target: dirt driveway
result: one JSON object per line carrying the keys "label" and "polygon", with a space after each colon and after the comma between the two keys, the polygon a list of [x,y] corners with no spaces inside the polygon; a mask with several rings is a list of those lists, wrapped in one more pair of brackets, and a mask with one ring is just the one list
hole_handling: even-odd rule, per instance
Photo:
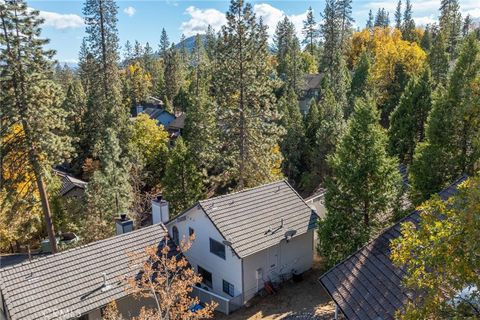
{"label": "dirt driveway", "polygon": [[304,279],[298,283],[289,282],[283,285],[279,291],[274,295],[262,297],[256,297],[249,302],[250,306],[239,309],[228,316],[221,314],[216,315],[214,319],[226,320],[255,319],[267,319],[271,320],[276,319],[299,319],[327,319],[329,320],[334,318],[334,305],[329,296],[318,281],[320,274],[321,262],[318,257],[315,257],[313,269],[304,274]]}

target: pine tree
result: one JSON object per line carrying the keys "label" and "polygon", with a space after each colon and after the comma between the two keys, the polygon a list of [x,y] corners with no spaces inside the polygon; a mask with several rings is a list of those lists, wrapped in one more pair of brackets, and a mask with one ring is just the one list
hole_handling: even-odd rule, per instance
{"label": "pine tree", "polygon": [[169,201],[170,207],[174,215],[176,215],[187,209],[203,197],[203,190],[202,177],[192,157],[193,153],[186,146],[181,137],[179,137],[175,142],[175,146],[171,152],[167,163],[165,175],[163,181],[165,199]]}
{"label": "pine tree", "polygon": [[432,36],[431,27],[428,23],[427,26],[425,28],[424,33],[421,40],[420,45],[423,50],[429,53],[432,45]]}
{"label": "pine tree", "polygon": [[324,12],[322,16],[324,20],[320,28],[321,33],[324,39],[323,53],[322,58],[321,68],[332,82],[332,90],[336,100],[346,111],[348,102],[347,97],[347,93],[350,83],[350,76],[347,67],[344,54],[344,36],[353,20],[350,15],[351,14],[350,1],[340,2],[337,3],[335,0],[327,0]]}
{"label": "pine tree", "polygon": [[316,136],[318,149],[317,151],[319,156],[316,163],[317,171],[322,182],[331,174],[330,166],[327,162],[327,157],[334,153],[339,141],[345,130],[344,113],[343,107],[336,101],[327,78],[324,78],[322,85],[322,97],[319,104],[319,127]]}
{"label": "pine tree", "polygon": [[301,50],[299,41],[295,34],[295,28],[292,22],[285,16],[277,25],[275,34],[274,35],[274,43],[276,51],[277,63],[277,72],[287,87],[292,87],[296,93],[300,91],[302,77],[303,73],[302,66],[300,62]]}
{"label": "pine tree", "polygon": [[373,31],[374,25],[374,19],[372,10],[371,9],[369,10],[368,19],[366,24],[366,28],[371,31]]}
{"label": "pine tree", "polygon": [[312,191],[321,183],[317,164],[318,163],[319,153],[317,134],[320,127],[320,113],[316,101],[312,99],[310,100],[308,112],[304,120],[305,133],[304,144],[302,147],[302,159],[304,171],[302,172],[301,185],[302,189],[308,191]]}
{"label": "pine tree", "polygon": [[478,90],[480,70],[480,47],[479,42],[473,35],[468,37],[464,43],[454,70],[451,76],[446,92],[438,92],[428,119],[426,134],[426,141],[417,147],[411,169],[411,180],[414,191],[414,198],[418,201],[424,200],[464,173],[473,174],[475,164],[480,158],[480,148],[477,142],[480,135],[478,121],[480,114],[478,99]]}
{"label": "pine tree", "polygon": [[173,100],[178,93],[181,87],[183,82],[182,65],[180,54],[178,50],[173,43],[170,48],[167,52],[165,56],[164,81],[164,93],[170,104],[173,104]]}
{"label": "pine tree", "polygon": [[372,93],[370,78],[371,59],[368,53],[364,52],[361,56],[359,61],[354,71],[352,79],[348,96],[348,106],[345,113],[345,118],[348,118],[353,111],[356,99],[361,98],[366,98],[369,93]]}
{"label": "pine tree", "polygon": [[261,22],[257,23],[255,15],[250,4],[245,5],[243,0],[232,0],[227,16],[227,23],[222,29],[216,52],[216,69],[214,73],[214,88],[219,108],[219,122],[222,126],[221,139],[224,143],[225,165],[224,182],[229,183],[237,189],[259,185],[280,178],[279,167],[281,163],[281,155],[278,150],[279,130],[274,121],[277,117],[275,105],[275,98],[272,94],[273,82],[271,77],[272,71],[268,59],[269,54],[266,28]]}
{"label": "pine tree", "polygon": [[[28,8],[24,1],[17,0],[0,2],[0,21],[1,25],[0,38],[0,89],[0,99],[2,103],[1,131],[2,143],[0,151],[2,155],[2,162],[8,154],[13,156],[15,160],[25,164],[22,169],[15,172],[14,179],[20,178],[31,177],[32,183],[36,185],[35,191],[38,195],[43,213],[45,226],[53,253],[57,250],[54,230],[52,221],[46,182],[46,177],[53,166],[65,160],[71,150],[70,139],[65,133],[65,114],[61,107],[61,88],[52,81],[52,68],[51,59],[54,53],[50,50],[45,50],[44,46],[48,41],[41,38],[39,11]],[[19,199],[8,199],[12,191],[9,186],[9,181],[2,181],[2,201],[15,201]],[[9,142],[4,143],[4,136],[15,125],[18,129]],[[5,176],[2,170],[2,180]],[[8,191],[4,195],[4,188]],[[29,172],[23,172],[28,168]],[[38,199],[35,205],[38,206]]]}
{"label": "pine tree", "polygon": [[387,137],[384,131],[378,123],[379,116],[374,101],[370,100],[359,100],[349,121],[347,131],[341,140],[334,155],[329,158],[329,162],[333,171],[335,178],[328,183],[326,197],[327,217],[320,222],[318,232],[320,253],[328,259],[328,266],[332,266],[365,244],[379,229],[385,221],[381,221],[384,215],[391,215],[397,206],[399,190],[401,183],[396,160],[386,154]]}
{"label": "pine tree", "polygon": [[449,70],[449,63],[450,59],[447,50],[447,46],[442,33],[438,33],[435,37],[433,41],[431,49],[428,56],[428,62],[430,66],[432,73],[432,77],[434,82],[434,86],[441,85],[445,86],[448,78]]}
{"label": "pine tree", "polygon": [[301,167],[302,163],[302,144],[304,137],[304,129],[302,116],[300,110],[298,99],[293,88],[289,88],[287,92],[282,97],[278,102],[279,106],[278,110],[282,110],[281,114],[282,118],[281,124],[287,130],[280,144],[284,160],[282,165],[283,171],[290,181],[295,183],[299,181],[300,176],[302,169]]}
{"label": "pine tree", "polygon": [[401,30],[402,24],[402,12],[401,10],[402,4],[401,0],[399,0],[397,4],[397,5],[394,17],[395,17],[395,28],[399,30]]}
{"label": "pine tree", "polygon": [[69,130],[69,136],[73,138],[73,144],[75,156],[71,164],[73,170],[77,175],[81,175],[81,168],[85,159],[89,156],[88,151],[88,139],[89,135],[86,131],[85,121],[87,121],[87,98],[80,80],[77,79],[72,81],[68,87],[66,95],[62,105],[63,110],[67,113],[66,123]]}
{"label": "pine tree", "polygon": [[216,37],[215,30],[210,26],[212,25],[208,25],[207,30],[205,36],[205,50],[210,60],[214,60],[215,56],[215,52],[217,40],[217,35]]}
{"label": "pine tree", "polygon": [[440,7],[440,13],[439,22],[440,32],[442,33],[447,44],[447,50],[451,58],[454,58],[456,55],[456,48],[461,36],[462,26],[462,19],[458,0],[442,0]]}
{"label": "pine tree", "polygon": [[136,40],[135,40],[133,48],[132,57],[134,60],[139,61],[143,55],[144,53],[144,49],[140,42]]}
{"label": "pine tree", "polygon": [[416,28],[415,23],[412,16],[412,5],[410,1],[411,0],[406,0],[406,5],[403,17],[403,21],[401,30],[403,39],[410,42],[417,42],[419,41],[418,36],[416,32]]}
{"label": "pine tree", "polygon": [[123,58],[126,63],[128,63],[133,57],[133,49],[131,44],[129,40],[127,40],[124,47],[124,53]]}
{"label": "pine tree", "polygon": [[392,81],[388,83],[385,89],[386,93],[386,99],[383,103],[379,104],[379,108],[381,111],[381,123],[384,128],[388,128],[390,116],[393,111],[398,104],[410,77],[406,70],[406,66],[401,62],[397,62],[394,67],[394,72]]}
{"label": "pine tree", "polygon": [[389,17],[389,13],[384,9],[386,8],[379,8],[375,17],[374,23],[374,27],[378,27],[385,28],[389,27],[390,21]]}
{"label": "pine tree", "polygon": [[463,37],[467,37],[473,28],[473,22],[470,14],[467,14],[467,15],[465,18],[462,29],[462,35]]}
{"label": "pine tree", "polygon": [[302,40],[302,44],[306,45],[308,50],[309,50],[311,55],[315,55],[315,51],[317,42],[319,37],[319,33],[316,21],[315,20],[312,8],[310,7],[308,8],[306,20],[303,21],[303,25],[302,34],[304,35],[304,39]]}
{"label": "pine tree", "polygon": [[339,41],[340,43],[340,50],[343,54],[344,49],[346,45],[347,38],[351,28],[354,21],[352,14],[352,5],[351,7],[352,0],[337,0],[335,6],[336,6],[335,11],[337,12],[340,29]]}
{"label": "pine tree", "polygon": [[410,164],[412,160],[416,145],[420,142],[424,141],[425,135],[425,125],[429,111],[430,111],[432,102],[432,85],[430,71],[427,67],[420,78],[413,77],[408,83],[397,107],[391,116],[389,134],[389,144],[391,153],[398,156],[401,163]]}
{"label": "pine tree", "polygon": [[159,53],[161,58],[165,59],[167,52],[170,46],[168,36],[164,28],[162,28],[161,36],[160,40],[159,49]]}
{"label": "pine tree", "polygon": [[[114,214],[127,211],[131,201],[131,186],[128,179],[128,171],[131,167],[126,144],[121,144],[120,141],[128,141],[128,109],[122,104],[121,85],[118,69],[118,61],[117,6],[113,0],[86,0],[83,11],[85,16],[86,32],[86,41],[88,54],[97,68],[94,73],[86,76],[92,79],[92,85],[87,92],[88,106],[86,129],[92,136],[92,158],[99,161],[99,169],[93,175],[89,185],[96,188],[94,192],[90,192],[88,199],[91,218],[102,219],[106,224],[110,224]],[[110,228],[106,228],[98,237],[109,235]]]}

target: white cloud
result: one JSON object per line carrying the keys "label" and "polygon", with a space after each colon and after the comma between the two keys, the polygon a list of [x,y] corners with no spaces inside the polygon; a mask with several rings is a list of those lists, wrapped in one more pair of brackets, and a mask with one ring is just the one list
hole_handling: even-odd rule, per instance
{"label": "white cloud", "polygon": [[[262,18],[264,24],[268,26],[268,33],[271,38],[275,32],[276,27],[279,21],[281,21],[284,17],[286,15],[285,12],[266,3],[260,4],[255,4],[253,8],[254,12],[258,18]],[[301,40],[302,36],[301,33],[303,26],[303,22],[306,18],[307,12],[296,15],[289,15],[288,17],[290,21],[294,24],[297,35]]]}
{"label": "white cloud", "polygon": [[130,17],[131,17],[136,13],[136,9],[134,7],[130,6],[125,8],[124,7],[123,12],[126,14]]}
{"label": "white cloud", "polygon": [[432,16],[425,16],[423,17],[415,17],[413,18],[415,22],[416,26],[420,27],[421,26],[426,26],[427,24],[431,24],[438,23],[438,19]]}
{"label": "white cloud", "polygon": [[205,33],[209,25],[216,30],[219,30],[221,26],[225,24],[226,22],[225,14],[215,9],[201,9],[191,6],[185,10],[184,14],[189,15],[190,19],[187,21],[182,23],[180,29],[185,36],[189,37],[201,33]]}
{"label": "white cloud", "polygon": [[[208,25],[211,25],[217,32],[226,22],[225,14],[215,9],[201,9],[191,6],[185,10],[185,14],[190,16],[189,20],[182,23],[180,30],[188,37],[200,33],[204,33],[207,29]],[[271,39],[275,31],[277,23],[284,18],[285,12],[266,3],[261,3],[253,5],[253,10],[257,18],[262,18],[263,22],[268,28],[268,33]],[[303,20],[305,20],[307,12],[296,15],[289,15],[288,17],[295,27],[298,36],[301,38],[301,32],[303,25]]]}
{"label": "white cloud", "polygon": [[78,15],[74,14],[63,14],[55,12],[44,11],[40,11],[39,16],[44,19],[44,26],[52,27],[56,29],[61,29],[78,28],[83,27],[84,23],[83,18]]}

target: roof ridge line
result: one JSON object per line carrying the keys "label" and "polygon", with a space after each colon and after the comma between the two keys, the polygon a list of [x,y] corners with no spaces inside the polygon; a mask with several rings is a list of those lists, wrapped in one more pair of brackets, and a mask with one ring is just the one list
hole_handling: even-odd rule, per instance
{"label": "roof ridge line", "polygon": [[168,234],[168,231],[162,222],[158,224],[155,224],[145,227],[134,230],[133,231],[110,237],[96,241],[92,242],[76,247],[68,249],[67,250],[58,252],[54,254],[48,254],[48,255],[36,258],[30,261],[29,260],[3,268],[0,269],[0,275],[5,272],[11,269],[27,265],[34,262],[45,260],[50,258],[59,256],[63,254],[75,251],[98,244],[99,243],[105,242],[114,238],[118,238],[124,236],[131,235],[136,232],[142,231],[148,229],[152,229],[159,226]]}

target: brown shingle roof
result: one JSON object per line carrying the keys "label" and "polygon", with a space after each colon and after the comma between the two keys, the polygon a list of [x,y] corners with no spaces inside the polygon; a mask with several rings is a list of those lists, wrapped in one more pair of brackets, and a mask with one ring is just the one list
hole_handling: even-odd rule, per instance
{"label": "brown shingle roof", "polygon": [[[163,225],[158,224],[76,248],[10,267],[0,269],[0,288],[7,309],[12,320],[19,319],[68,319],[102,307],[112,301],[126,296],[124,285],[121,280],[128,271],[129,259],[126,253],[143,251],[147,246],[158,244],[168,233]],[[105,273],[109,289],[102,291],[103,273]]]}
{"label": "brown shingle roof", "polygon": [[[378,237],[321,276],[320,281],[347,319],[352,320],[385,319],[393,319],[397,309],[401,308],[414,293],[407,290],[400,285],[405,274],[403,270],[393,265],[390,259],[390,241],[401,235],[401,223],[410,221],[418,225],[420,218],[419,211],[415,211],[385,231]],[[463,177],[438,194],[444,200],[455,194],[460,183],[467,179]]]}
{"label": "brown shingle roof", "polygon": [[310,229],[316,228],[316,216],[311,209],[286,181],[281,181],[223,196],[208,199],[198,202],[224,238],[232,243],[232,248],[241,259],[278,243],[285,238],[285,231],[296,230],[296,236],[306,233]]}

